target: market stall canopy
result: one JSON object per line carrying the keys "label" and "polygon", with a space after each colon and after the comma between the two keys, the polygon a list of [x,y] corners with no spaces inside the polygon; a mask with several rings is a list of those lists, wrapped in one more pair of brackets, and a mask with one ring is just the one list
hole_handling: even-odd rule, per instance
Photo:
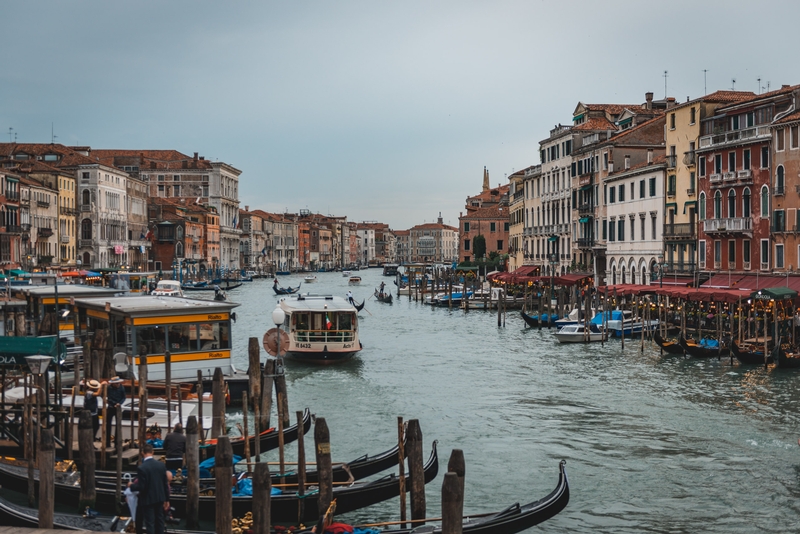
{"label": "market stall canopy", "polygon": [[554,278],[554,284],[557,285],[567,286],[571,286],[575,285],[584,280],[591,278],[594,275],[588,274],[565,274]]}
{"label": "market stall canopy", "polygon": [[57,357],[66,355],[66,348],[64,344],[59,342],[58,336],[22,337],[0,336],[0,366],[26,366],[27,364],[25,357],[35,355],[40,355],[51,356],[55,361]]}
{"label": "market stall canopy", "polygon": [[18,277],[29,277],[30,273],[20,269],[12,269],[8,271],[8,274]]}
{"label": "market stall canopy", "polygon": [[758,290],[753,292],[750,296],[751,299],[756,300],[774,300],[778,301],[783,300],[791,300],[797,297],[798,293],[794,290],[787,287],[773,287]]}

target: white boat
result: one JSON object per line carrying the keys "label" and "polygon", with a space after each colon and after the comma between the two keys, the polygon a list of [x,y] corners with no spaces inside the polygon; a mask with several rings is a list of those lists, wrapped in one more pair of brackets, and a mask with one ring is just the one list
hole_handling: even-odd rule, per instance
{"label": "white boat", "polygon": [[570,324],[563,327],[553,334],[560,343],[579,343],[604,341],[604,333],[595,325],[589,324],[588,338],[584,324]]}
{"label": "white boat", "polygon": [[317,277],[314,275],[308,275],[304,277],[304,281],[307,283],[313,283],[317,282]]}
{"label": "white boat", "polygon": [[156,288],[150,293],[154,296],[165,296],[182,297],[184,296],[180,282],[172,280],[162,280],[158,282]]}
{"label": "white boat", "polygon": [[349,284],[353,285],[360,284],[361,282],[361,277],[359,276],[351,276],[349,279]]}
{"label": "white boat", "polygon": [[[576,308],[571,311],[567,317],[560,319],[555,321],[555,325],[558,330],[568,325],[578,324],[583,322],[585,315],[583,308]],[[595,309],[592,307],[591,312],[589,319],[590,321],[595,315]]]}
{"label": "white boat", "polygon": [[358,334],[358,320],[356,307],[339,296],[303,294],[280,298],[279,304],[286,316],[283,329],[289,331],[289,347],[285,355],[286,358],[298,361],[321,364],[335,363],[348,360],[362,349]]}
{"label": "white boat", "polygon": [[341,272],[343,277],[348,277],[352,274],[350,270],[345,270]]}
{"label": "white boat", "polygon": [[616,337],[640,335],[644,327],[648,331],[655,331],[660,323],[658,319],[648,321],[644,321],[640,318],[634,316],[632,310],[612,310],[610,312],[599,313],[592,318],[591,323],[597,325],[602,324],[604,313],[609,336]]}

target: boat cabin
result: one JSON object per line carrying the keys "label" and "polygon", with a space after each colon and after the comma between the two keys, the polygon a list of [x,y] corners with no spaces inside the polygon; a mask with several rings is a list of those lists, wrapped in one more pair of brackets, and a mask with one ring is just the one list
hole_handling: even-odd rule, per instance
{"label": "boat cabin", "polygon": [[393,276],[397,275],[399,266],[398,264],[392,264],[388,263],[383,265],[383,275],[386,276]]}
{"label": "boat cabin", "polygon": [[138,378],[140,355],[147,355],[148,380],[165,380],[165,356],[169,350],[171,362],[171,376],[173,380],[196,380],[198,368],[207,376],[212,376],[215,368],[220,367],[225,375],[232,375],[231,350],[231,312],[238,304],[180,297],[129,296],[74,300],[75,332],[96,340],[99,336],[103,341],[106,349],[111,349],[116,361],[118,374]]}
{"label": "boat cabin", "polygon": [[155,283],[158,278],[158,272],[119,272],[115,273],[111,273],[105,276],[107,286],[113,288],[126,291],[133,293],[148,293],[150,283]]}
{"label": "boat cabin", "polygon": [[284,329],[289,332],[289,348],[285,357],[317,363],[328,363],[348,359],[361,349],[358,334],[358,322],[357,311],[353,305],[342,298],[328,295],[304,295],[280,298],[280,306],[286,314]]}

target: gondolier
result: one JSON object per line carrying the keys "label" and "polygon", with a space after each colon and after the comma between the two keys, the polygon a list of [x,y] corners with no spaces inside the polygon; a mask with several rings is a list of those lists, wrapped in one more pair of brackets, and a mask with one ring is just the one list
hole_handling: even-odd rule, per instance
{"label": "gondolier", "polygon": [[352,292],[348,290],[347,294],[347,298],[348,302],[349,302],[355,306],[355,302],[354,301]]}

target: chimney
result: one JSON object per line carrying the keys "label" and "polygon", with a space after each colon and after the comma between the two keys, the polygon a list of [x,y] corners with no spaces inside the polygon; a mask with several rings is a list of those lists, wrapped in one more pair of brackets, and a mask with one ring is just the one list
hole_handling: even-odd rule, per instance
{"label": "chimney", "polygon": [[630,169],[630,155],[625,155],[624,158],[624,169]]}
{"label": "chimney", "polygon": [[187,169],[188,167],[188,162],[186,160],[182,160],[181,164],[181,168],[183,169]]}
{"label": "chimney", "polygon": [[676,106],[676,99],[673,97],[669,97],[665,100],[667,101],[666,105],[667,109],[669,109]]}
{"label": "chimney", "polygon": [[251,211],[249,209],[249,205],[245,205],[245,211],[247,212]]}
{"label": "chimney", "polygon": [[652,109],[653,96],[653,92],[646,92],[645,95],[646,100],[646,104],[645,106],[648,110]]}
{"label": "chimney", "polygon": [[193,157],[193,158],[196,162],[198,159],[198,152],[194,152]]}
{"label": "chimney", "polygon": [[484,167],[483,182],[483,186],[482,190],[487,192],[490,188],[489,179],[489,175],[488,171],[486,167]]}
{"label": "chimney", "polygon": [[614,165],[613,160],[608,162],[608,173],[611,174],[614,172]]}
{"label": "chimney", "polygon": [[442,216],[440,211],[439,213],[438,220],[438,224],[443,224],[443,221]]}
{"label": "chimney", "polygon": [[652,164],[653,162],[653,149],[648,149],[647,154],[647,161],[648,165]]}

